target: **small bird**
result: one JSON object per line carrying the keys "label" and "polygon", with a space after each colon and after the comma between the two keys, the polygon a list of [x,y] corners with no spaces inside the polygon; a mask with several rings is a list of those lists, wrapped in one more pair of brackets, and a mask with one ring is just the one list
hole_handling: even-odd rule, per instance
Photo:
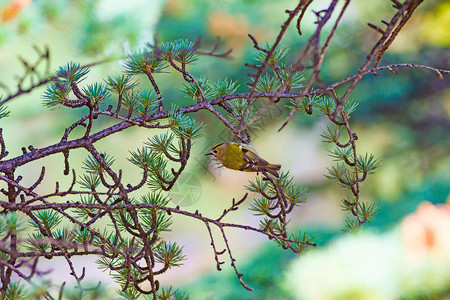
{"label": "small bird", "polygon": [[278,164],[271,164],[259,156],[254,148],[249,145],[235,142],[228,142],[215,145],[207,155],[211,155],[221,162],[224,167],[231,169],[247,172],[267,172],[279,179],[278,172],[282,166]]}

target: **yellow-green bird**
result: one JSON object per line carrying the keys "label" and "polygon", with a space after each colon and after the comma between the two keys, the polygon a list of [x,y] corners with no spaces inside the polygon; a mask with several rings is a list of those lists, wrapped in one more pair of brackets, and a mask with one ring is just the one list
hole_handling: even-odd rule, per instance
{"label": "yellow-green bird", "polygon": [[228,142],[215,145],[207,155],[211,155],[221,162],[223,166],[230,169],[248,172],[267,172],[279,179],[278,172],[282,166],[278,164],[271,164],[259,156],[254,148],[249,145],[233,142]]}

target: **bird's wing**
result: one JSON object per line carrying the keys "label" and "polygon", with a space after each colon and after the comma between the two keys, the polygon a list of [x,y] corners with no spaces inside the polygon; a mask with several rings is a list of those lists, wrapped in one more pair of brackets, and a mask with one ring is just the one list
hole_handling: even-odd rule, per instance
{"label": "bird's wing", "polygon": [[243,158],[246,163],[253,165],[268,165],[269,163],[265,160],[260,157],[254,152],[246,147],[242,147],[243,154]]}
{"label": "bird's wing", "polygon": [[242,144],[236,143],[239,147],[239,148],[248,150],[254,153],[254,154],[258,155],[258,153],[256,149],[250,145],[248,144]]}
{"label": "bird's wing", "polygon": [[278,171],[281,167],[281,165],[274,164],[270,164],[265,160],[258,156],[255,149],[249,145],[243,144],[238,144],[240,149],[242,150],[242,156],[244,161],[239,170],[244,171],[263,172],[267,172],[271,174],[277,178],[279,178]]}

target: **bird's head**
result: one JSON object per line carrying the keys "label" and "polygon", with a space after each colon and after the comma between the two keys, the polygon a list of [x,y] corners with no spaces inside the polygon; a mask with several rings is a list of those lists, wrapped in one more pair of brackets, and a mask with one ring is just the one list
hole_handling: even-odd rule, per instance
{"label": "bird's head", "polygon": [[211,149],[212,150],[204,155],[211,155],[216,158],[219,159],[220,159],[224,152],[226,147],[226,145],[225,143],[221,143],[216,145]]}

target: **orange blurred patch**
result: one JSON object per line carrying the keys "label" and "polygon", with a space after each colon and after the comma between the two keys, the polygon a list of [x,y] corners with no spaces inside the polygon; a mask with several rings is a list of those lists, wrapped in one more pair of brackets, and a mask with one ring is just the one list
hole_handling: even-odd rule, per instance
{"label": "orange blurred patch", "polygon": [[[447,100],[450,99],[450,89],[446,89],[443,93],[441,97],[441,100],[442,106],[444,110],[450,118],[450,101]],[[449,198],[450,200],[450,195]]]}
{"label": "orange blurred patch", "polygon": [[450,204],[445,204],[435,205],[425,201],[420,204],[415,212],[405,217],[401,224],[401,230],[406,254],[408,258],[415,261],[424,259],[430,256],[436,258],[444,256],[450,251]]}
{"label": "orange blurred patch", "polygon": [[249,30],[249,26],[248,21],[245,15],[241,15],[235,14],[232,15],[222,11],[216,11],[209,14],[208,19],[208,23],[210,32],[214,35],[219,36],[223,38],[227,41],[228,46],[241,46],[247,38],[247,33]]}
{"label": "orange blurred patch", "polygon": [[168,15],[177,16],[181,15],[185,12],[187,4],[183,4],[181,1],[177,0],[168,0],[165,5],[164,9],[165,11]]}
{"label": "orange blurred patch", "polygon": [[1,10],[0,15],[0,22],[5,23],[13,19],[25,8],[33,1],[31,0],[13,0]]}

